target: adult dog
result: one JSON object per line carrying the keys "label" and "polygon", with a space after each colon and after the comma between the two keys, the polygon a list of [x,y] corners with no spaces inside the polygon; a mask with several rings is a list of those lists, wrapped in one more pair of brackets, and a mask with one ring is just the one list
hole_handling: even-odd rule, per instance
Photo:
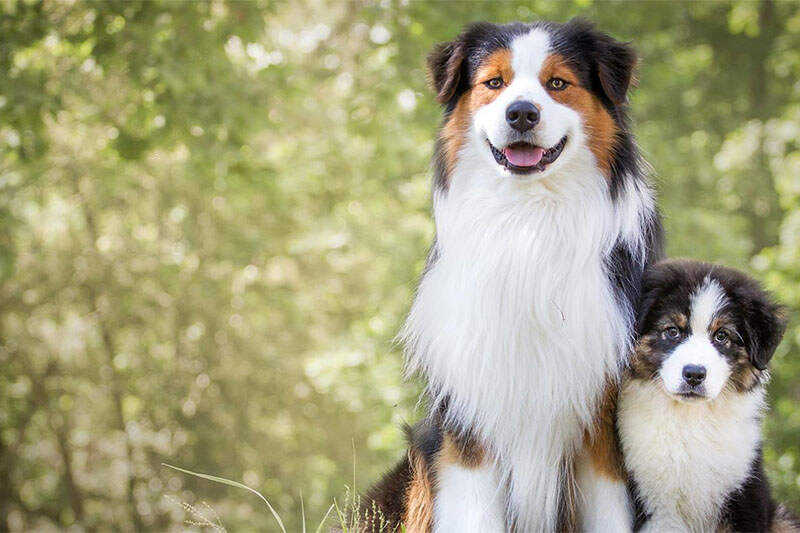
{"label": "adult dog", "polygon": [[389,524],[403,522],[407,531],[555,531],[579,527],[608,531],[630,528],[630,513],[612,429],[606,418],[613,415],[613,392],[633,339],[634,308],[644,267],[661,255],[660,223],[643,163],[629,129],[625,103],[636,60],[633,50],[578,19],[562,25],[550,22],[470,25],[456,40],[439,45],[429,57],[430,77],[445,114],[434,158],[433,201],[437,235],[403,332],[409,371],[426,377],[431,415],[410,432],[409,454],[369,495]]}

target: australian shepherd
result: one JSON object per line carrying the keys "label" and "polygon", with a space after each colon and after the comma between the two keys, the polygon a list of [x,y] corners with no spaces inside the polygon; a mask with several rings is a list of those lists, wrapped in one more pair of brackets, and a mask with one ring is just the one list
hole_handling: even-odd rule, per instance
{"label": "australian shepherd", "polygon": [[430,415],[410,432],[409,455],[368,495],[387,523],[403,523],[407,531],[541,532],[582,528],[612,531],[630,528],[631,514],[612,435],[597,429],[614,412],[606,393],[616,387],[634,338],[634,309],[644,268],[661,255],[660,224],[646,170],[629,128],[626,101],[636,60],[632,49],[577,19],[563,25],[549,22],[469,25],[454,41],[438,45],[429,57],[430,79],[445,113],[434,155],[433,201],[436,237],[401,337],[405,342],[408,371],[425,376]]}
{"label": "australian shepherd", "polygon": [[736,270],[694,261],[667,261],[650,268],[645,275],[639,325],[641,337],[637,341],[630,371],[619,397],[618,428],[637,508],[637,528],[654,532],[714,532],[718,531],[775,532],[800,531],[800,524],[771,499],[769,485],[762,466],[761,443],[761,424],[769,362],[786,328],[781,310],[754,281]]}

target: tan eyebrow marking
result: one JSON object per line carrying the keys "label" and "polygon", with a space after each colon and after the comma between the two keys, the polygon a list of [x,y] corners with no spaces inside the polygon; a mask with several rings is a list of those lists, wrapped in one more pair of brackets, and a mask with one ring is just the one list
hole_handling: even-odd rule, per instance
{"label": "tan eyebrow marking", "polygon": [[[470,92],[470,111],[473,112],[480,107],[488,104],[495,100],[512,81],[514,76],[513,69],[511,63],[511,51],[508,49],[502,49],[494,52],[485,59],[478,68],[473,79],[473,86]],[[484,85],[485,82],[496,77],[501,77],[504,82],[504,86],[499,89],[492,89]]]}

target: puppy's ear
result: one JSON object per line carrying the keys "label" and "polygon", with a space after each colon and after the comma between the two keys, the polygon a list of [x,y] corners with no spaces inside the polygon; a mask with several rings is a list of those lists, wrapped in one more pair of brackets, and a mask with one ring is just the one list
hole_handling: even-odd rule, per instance
{"label": "puppy's ear", "polygon": [[439,103],[445,104],[453,98],[459,85],[462,81],[464,62],[466,55],[466,45],[461,38],[453,42],[439,43],[428,56],[428,67],[431,84],[437,94],[436,98]]}
{"label": "puppy's ear", "polygon": [[649,325],[648,318],[653,306],[659,301],[661,294],[661,290],[665,283],[665,273],[657,266],[651,266],[644,274],[642,281],[641,291],[636,310],[636,318],[635,331],[637,336],[643,335],[646,331]]}
{"label": "puppy's ear", "polygon": [[644,334],[646,329],[646,320],[654,303],[657,301],[656,290],[652,290],[650,291],[643,291],[639,300],[637,308],[635,329],[637,337]]}
{"label": "puppy's ear", "polygon": [[753,365],[760,370],[766,369],[769,362],[782,339],[787,323],[783,307],[772,302],[767,294],[762,292],[754,297],[748,304],[745,315],[745,321],[746,345],[750,359]]}

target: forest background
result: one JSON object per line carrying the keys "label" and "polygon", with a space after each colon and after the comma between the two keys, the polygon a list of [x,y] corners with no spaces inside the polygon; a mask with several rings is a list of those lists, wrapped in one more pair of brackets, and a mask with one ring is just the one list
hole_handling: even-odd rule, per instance
{"label": "forest background", "polygon": [[765,443],[766,466],[777,497],[800,509],[800,3],[771,0],[715,2],[472,1],[142,2],[0,0],[0,531],[186,530],[184,501],[209,514],[206,501],[230,531],[278,528],[264,504],[253,495],[164,468],[163,462],[244,482],[264,493],[292,532],[301,529],[301,496],[311,529],[348,489],[362,490],[404,453],[401,424],[421,418],[420,384],[402,380],[401,354],[392,341],[410,305],[432,235],[429,162],[440,112],[426,83],[425,56],[435,43],[453,38],[467,21],[566,20],[579,14],[637,48],[641,59],[631,105],[640,146],[653,167],[671,254],[721,262],[753,273],[790,307],[792,322],[774,360]]}

